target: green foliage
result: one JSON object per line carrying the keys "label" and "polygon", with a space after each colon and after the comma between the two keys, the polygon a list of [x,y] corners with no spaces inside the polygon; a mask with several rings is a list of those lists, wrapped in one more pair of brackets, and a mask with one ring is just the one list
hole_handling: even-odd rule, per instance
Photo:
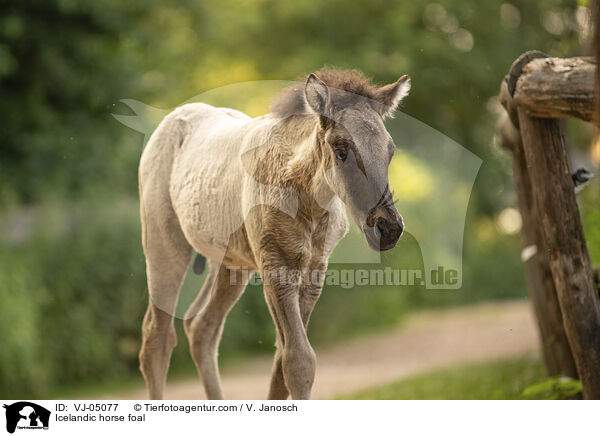
{"label": "green foliage", "polygon": [[569,377],[551,377],[541,382],[531,385],[524,389],[521,395],[523,399],[540,399],[557,400],[572,399],[582,393],[582,385],[580,380],[576,380]]}
{"label": "green foliage", "polygon": [[124,146],[124,142],[135,137],[118,127],[109,114],[118,100],[129,93],[141,91],[138,75],[141,67],[138,63],[139,53],[121,36],[145,14],[142,1],[124,3],[111,0],[99,2],[48,0],[23,0],[4,3],[0,17],[0,85],[3,97],[0,101],[0,111],[3,115],[3,127],[0,132],[0,206],[12,203],[32,202],[55,195],[88,196],[90,189],[100,185],[112,188],[135,184],[136,176],[132,172],[139,157],[139,149]]}
{"label": "green foliage", "polygon": [[[65,208],[58,205],[44,205],[21,212],[21,216],[14,217],[13,225],[22,226],[25,221],[33,223],[31,228],[22,231],[32,237],[25,244],[4,239],[0,247],[0,281],[3,314],[0,334],[10,342],[4,344],[0,361],[0,396],[32,396],[39,395],[56,386],[92,379],[102,379],[127,373],[135,369],[139,327],[145,303],[143,296],[144,264],[139,245],[139,227],[127,203],[114,203],[108,208],[89,202]],[[23,372],[23,377],[14,377],[15,369],[17,374]]]}
{"label": "green foliage", "polygon": [[583,219],[584,231],[591,259],[593,265],[600,267],[600,209],[598,206],[600,203],[600,180],[595,176],[581,192],[579,204],[581,209]]}
{"label": "green foliage", "polygon": [[381,400],[404,399],[439,400],[445,399],[460,400],[492,400],[523,399],[521,393],[527,386],[541,382],[544,378],[544,372],[543,367],[539,360],[530,356],[525,356],[518,358],[465,365],[407,378],[387,385],[362,391],[347,397],[347,399],[372,399]]}
{"label": "green foliage", "polygon": [[[512,60],[525,50],[537,48],[558,56],[576,53],[580,48],[575,17],[577,2],[569,0],[515,1],[507,6],[503,1],[450,1],[440,5],[427,0],[407,2],[361,1],[350,4],[341,0],[290,3],[261,0],[241,3],[232,0],[216,3],[182,0],[165,5],[155,1],[138,1],[26,0],[8,3],[0,16],[0,84],[3,96],[0,107],[4,120],[0,136],[0,203],[35,201],[48,195],[89,196],[88,187],[99,185],[131,194],[135,193],[135,167],[139,152],[139,137],[128,132],[111,117],[120,98],[134,98],[169,108],[203,91],[234,82],[262,79],[293,79],[303,72],[317,69],[326,64],[362,69],[380,82],[390,82],[405,72],[413,76],[413,90],[404,110],[460,142],[485,160],[479,183],[486,187],[477,195],[480,209],[486,212],[494,211],[503,200],[504,171],[489,146],[494,120],[487,108]],[[563,24],[556,29],[541,24],[549,13]]]}

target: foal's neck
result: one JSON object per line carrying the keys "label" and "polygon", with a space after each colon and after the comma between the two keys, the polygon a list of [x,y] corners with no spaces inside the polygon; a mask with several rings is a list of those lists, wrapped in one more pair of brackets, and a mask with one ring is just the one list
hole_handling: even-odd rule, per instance
{"label": "foal's neck", "polygon": [[[327,182],[325,176],[325,172],[328,167],[327,153],[322,144],[322,138],[319,138],[319,121],[317,116],[307,115],[293,122],[289,127],[295,135],[291,152],[291,157],[288,163],[286,174],[292,184],[298,191],[302,200],[308,208],[314,209],[314,213],[320,213],[335,195]],[[296,127],[292,124],[296,121]]]}

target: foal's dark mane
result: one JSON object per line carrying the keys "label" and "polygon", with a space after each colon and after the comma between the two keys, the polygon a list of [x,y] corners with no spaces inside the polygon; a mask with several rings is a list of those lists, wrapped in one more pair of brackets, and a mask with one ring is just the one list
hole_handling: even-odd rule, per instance
{"label": "foal's dark mane", "polygon": [[[377,87],[371,83],[371,79],[367,77],[361,72],[357,70],[345,70],[328,67],[324,67],[314,73],[330,88],[331,97],[334,106],[339,107],[346,107],[355,103],[362,97],[371,100],[377,100]],[[295,84],[283,90],[275,99],[271,108],[272,113],[278,117],[285,118],[296,115],[301,115],[307,113],[304,96],[304,87],[308,75],[305,75]]]}

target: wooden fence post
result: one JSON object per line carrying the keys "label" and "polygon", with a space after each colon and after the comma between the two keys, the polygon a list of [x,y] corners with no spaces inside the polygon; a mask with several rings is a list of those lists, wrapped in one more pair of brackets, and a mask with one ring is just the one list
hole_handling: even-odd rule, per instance
{"label": "wooden fence post", "polygon": [[[576,118],[597,123],[595,78],[597,61],[592,58],[552,58],[538,51],[523,53],[514,63],[501,88],[500,99],[506,110],[512,124],[502,129],[503,136],[512,136],[515,144],[520,137],[522,146],[520,155],[518,145],[512,147],[514,151],[516,182],[525,188],[521,194],[530,192],[534,199],[519,198],[520,206],[530,218],[531,224],[523,236],[526,242],[533,237],[539,250],[544,250],[538,260],[541,270],[548,265],[560,309],[564,330],[583,388],[583,396],[587,399],[600,399],[600,300],[594,280],[575,195],[573,182],[568,164],[564,138],[559,118]],[[546,283],[543,291],[548,293],[552,286]],[[547,273],[539,272],[542,281],[547,279]],[[514,135],[516,129],[521,135]]]}
{"label": "wooden fence post", "polygon": [[537,213],[537,222],[541,228],[550,267],[562,314],[564,327],[583,386],[583,394],[585,399],[600,399],[600,303],[597,289],[594,283],[591,266],[575,196],[573,184],[568,165],[563,133],[559,121],[555,119],[534,118],[517,105],[518,120]]}
{"label": "wooden fence post", "polygon": [[577,370],[563,325],[562,315],[552,277],[540,226],[536,222],[537,216],[530,178],[525,159],[520,133],[514,126],[508,117],[501,131],[502,145],[513,153],[513,175],[518,204],[522,219],[521,237],[524,250],[530,250],[535,248],[535,252],[528,255],[524,262],[526,277],[532,303],[538,324],[546,372],[550,376],[565,375],[575,379],[579,378]]}
{"label": "wooden fence post", "polygon": [[[508,116],[503,120],[499,130],[499,138],[502,146],[512,153],[513,163],[513,175],[518,204],[522,220],[521,236],[524,253],[535,248],[535,252],[531,252],[523,259],[527,282],[534,311],[537,319],[546,371],[549,376],[565,375],[574,378],[579,378],[577,370],[563,325],[563,320],[547,257],[541,228],[536,221],[537,217],[530,176],[528,171],[520,133],[514,123],[518,124],[518,117],[508,87],[507,81],[503,81],[499,97],[502,104],[505,108]],[[514,67],[511,72],[515,73]]]}

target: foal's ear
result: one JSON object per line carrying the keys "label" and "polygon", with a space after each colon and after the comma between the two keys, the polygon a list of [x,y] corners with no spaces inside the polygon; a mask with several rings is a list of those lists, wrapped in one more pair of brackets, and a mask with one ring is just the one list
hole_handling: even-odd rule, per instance
{"label": "foal's ear", "polygon": [[410,90],[411,85],[409,76],[403,75],[394,83],[383,86],[376,91],[376,100],[382,105],[378,107],[378,110],[383,117],[391,117],[403,98],[407,96]]}
{"label": "foal's ear", "polygon": [[330,95],[329,90],[326,84],[318,78],[315,74],[311,73],[308,77],[305,86],[304,92],[306,101],[310,110],[317,114],[324,116],[328,116],[330,107]]}

